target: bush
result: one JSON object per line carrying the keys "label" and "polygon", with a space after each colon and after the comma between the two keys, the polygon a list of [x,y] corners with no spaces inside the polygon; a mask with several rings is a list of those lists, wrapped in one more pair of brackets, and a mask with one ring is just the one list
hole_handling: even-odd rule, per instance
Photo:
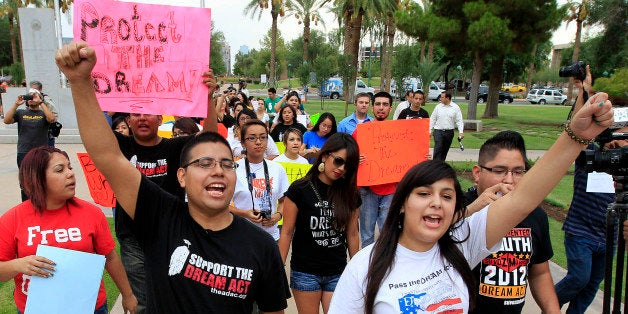
{"label": "bush", "polygon": [[5,74],[5,75],[9,75],[13,77],[12,82],[15,86],[19,86],[19,85],[25,78],[25,74],[23,66],[21,63],[17,62],[18,63],[14,63],[9,66],[5,67],[2,69]]}
{"label": "bush", "polygon": [[628,68],[621,68],[613,75],[609,78],[600,78],[596,79],[593,88],[593,90],[607,93],[610,97],[619,98],[628,98]]}

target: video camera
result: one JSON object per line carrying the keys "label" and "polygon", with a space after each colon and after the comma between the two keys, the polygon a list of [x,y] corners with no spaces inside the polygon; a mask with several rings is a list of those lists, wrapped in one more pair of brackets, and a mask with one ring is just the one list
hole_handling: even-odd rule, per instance
{"label": "video camera", "polygon": [[603,146],[607,143],[613,140],[619,140],[628,139],[628,132],[620,133],[618,132],[614,133],[609,129],[607,129],[597,137],[595,140],[602,148],[596,151],[587,149],[583,150],[578,158],[583,160],[585,165],[585,170],[588,172],[605,172],[612,175],[619,176],[624,176],[628,175],[628,146],[610,149],[603,149]]}

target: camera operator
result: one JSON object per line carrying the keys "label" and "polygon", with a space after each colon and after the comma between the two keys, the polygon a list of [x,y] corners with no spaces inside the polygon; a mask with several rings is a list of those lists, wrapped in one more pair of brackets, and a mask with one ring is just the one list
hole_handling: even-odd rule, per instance
{"label": "camera operator", "polygon": [[[562,229],[565,233],[564,243],[567,257],[568,273],[555,287],[560,306],[569,303],[567,313],[584,313],[592,302],[596,294],[600,283],[604,279],[605,265],[606,237],[606,212],[608,204],[612,203],[615,198],[613,193],[595,193],[586,191],[588,178],[595,173],[588,174],[585,168],[585,161],[582,157],[577,159],[575,165],[572,201]],[[589,66],[583,67],[583,63],[579,62],[566,69],[574,76],[574,85],[578,91],[578,95],[570,113],[568,119],[582,108],[591,91],[592,79]],[[595,151],[601,149],[596,144],[591,144],[586,148]],[[586,71],[586,76],[582,79],[582,71]],[[560,76],[565,76],[562,68]]]}
{"label": "camera operator", "polygon": [[[5,124],[12,124],[17,122],[18,126],[17,159],[18,169],[24,156],[33,148],[48,144],[48,133],[49,125],[56,120],[53,112],[49,109],[44,101],[41,93],[34,89],[30,89],[28,95],[20,95],[12,106],[5,112],[4,121]],[[27,109],[16,109],[23,103],[25,103]],[[27,199],[26,195],[22,191],[22,202]]]}

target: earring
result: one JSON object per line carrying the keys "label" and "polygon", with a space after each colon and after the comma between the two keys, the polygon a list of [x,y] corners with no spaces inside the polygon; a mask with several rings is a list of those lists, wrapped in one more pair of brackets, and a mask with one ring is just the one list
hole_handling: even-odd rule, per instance
{"label": "earring", "polygon": [[404,212],[400,212],[399,217],[398,226],[397,226],[399,230],[402,230],[403,228],[403,224],[405,215]]}
{"label": "earring", "polygon": [[324,162],[321,162],[318,166],[317,168],[319,172],[324,172],[325,168],[325,166]]}

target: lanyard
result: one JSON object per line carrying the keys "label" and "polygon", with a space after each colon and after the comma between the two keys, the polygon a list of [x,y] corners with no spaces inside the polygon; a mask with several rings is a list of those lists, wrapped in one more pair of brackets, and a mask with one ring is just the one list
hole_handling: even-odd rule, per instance
{"label": "lanyard", "polygon": [[[253,209],[255,209],[254,206],[253,183],[253,179],[255,175],[255,173],[251,173],[250,168],[249,160],[245,156],[245,167],[249,190],[250,192]],[[264,172],[265,180],[265,185],[267,192],[267,198],[269,198],[270,198],[271,192],[270,184],[268,167],[266,162],[264,158],[263,163]],[[268,199],[268,205],[270,205],[270,200]]]}

